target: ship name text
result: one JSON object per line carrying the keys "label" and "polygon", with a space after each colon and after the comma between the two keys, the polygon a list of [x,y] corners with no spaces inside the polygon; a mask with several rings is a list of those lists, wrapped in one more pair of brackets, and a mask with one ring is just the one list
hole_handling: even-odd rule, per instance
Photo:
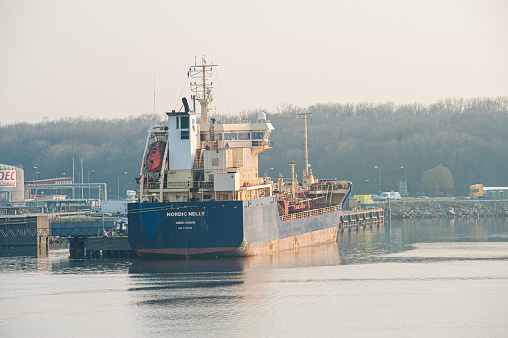
{"label": "ship name text", "polygon": [[167,212],[167,217],[182,217],[191,216],[197,217],[204,216],[205,212],[206,211],[194,211],[190,212],[184,211],[186,212]]}

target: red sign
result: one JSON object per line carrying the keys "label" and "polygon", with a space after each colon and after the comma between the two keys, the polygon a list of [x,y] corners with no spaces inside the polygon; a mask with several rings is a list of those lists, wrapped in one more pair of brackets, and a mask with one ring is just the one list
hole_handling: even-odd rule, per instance
{"label": "red sign", "polygon": [[16,171],[14,170],[0,170],[0,186],[5,186],[16,187]]}
{"label": "red sign", "polygon": [[42,179],[35,181],[26,181],[25,184],[68,184],[73,183],[73,178],[71,177],[66,177],[62,178],[44,179]]}

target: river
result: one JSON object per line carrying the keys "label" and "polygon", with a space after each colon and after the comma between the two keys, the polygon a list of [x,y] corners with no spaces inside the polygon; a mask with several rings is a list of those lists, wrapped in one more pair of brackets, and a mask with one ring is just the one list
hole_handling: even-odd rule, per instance
{"label": "river", "polygon": [[272,255],[245,258],[191,259],[174,261],[144,260],[133,258],[108,258],[70,259],[68,249],[55,247],[38,254],[36,249],[1,249],[0,254],[0,333],[1,337],[46,336],[181,337],[264,337],[269,336],[374,337],[499,337],[508,335],[508,218],[485,218],[477,219],[396,221],[379,229],[353,231],[339,236],[337,242]]}

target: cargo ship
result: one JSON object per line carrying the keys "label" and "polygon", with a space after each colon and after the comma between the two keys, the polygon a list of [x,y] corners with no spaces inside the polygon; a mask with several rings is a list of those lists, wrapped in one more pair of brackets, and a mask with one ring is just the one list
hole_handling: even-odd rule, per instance
{"label": "cargo ship", "polygon": [[[149,128],[139,176],[136,180],[139,185],[137,202],[128,204],[129,243],[140,256],[189,256],[200,255],[223,256],[245,256],[265,254],[328,242],[335,241],[341,217],[343,203],[351,191],[352,182],[340,180],[320,180],[314,177],[308,162],[307,137],[307,113],[303,114],[305,122],[305,166],[302,179],[298,181],[295,172],[296,162],[289,162],[291,177],[285,178],[280,174],[273,179],[265,174],[260,178],[258,171],[258,155],[274,147],[270,135],[274,128],[264,113],[259,112],[255,121],[241,120],[218,121],[211,117],[209,105],[212,100],[212,72],[216,65],[209,64],[203,59],[201,64],[192,65],[187,74],[190,79],[192,110],[186,98],[182,99],[182,111],[167,112],[167,122]],[[200,115],[195,111],[200,105]]]}

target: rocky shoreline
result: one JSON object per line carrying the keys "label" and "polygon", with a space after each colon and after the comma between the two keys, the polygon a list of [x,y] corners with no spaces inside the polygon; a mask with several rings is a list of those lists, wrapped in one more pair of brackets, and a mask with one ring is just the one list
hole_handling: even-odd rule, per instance
{"label": "rocky shoreline", "polygon": [[508,217],[508,201],[504,200],[502,201],[455,201],[443,202],[439,201],[419,202],[405,202],[399,201],[390,203],[390,210],[388,210],[388,204],[383,205],[386,218],[391,210],[391,219],[431,218],[468,218],[491,217]]}

